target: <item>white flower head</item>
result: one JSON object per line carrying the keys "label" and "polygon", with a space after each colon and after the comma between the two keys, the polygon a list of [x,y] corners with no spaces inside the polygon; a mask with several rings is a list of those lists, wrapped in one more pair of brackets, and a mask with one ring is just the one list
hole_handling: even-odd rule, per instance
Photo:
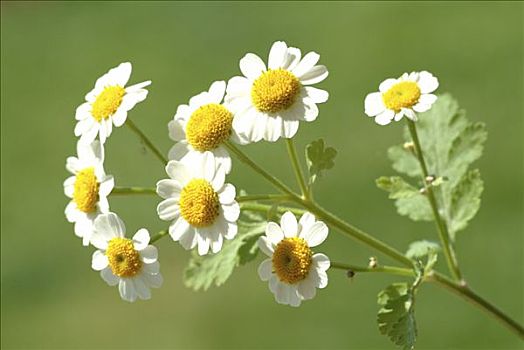
{"label": "white flower head", "polygon": [[118,285],[120,295],[123,300],[133,302],[138,298],[145,300],[152,298],[150,288],[158,288],[162,285],[163,279],[159,271],[158,252],[155,246],[149,245],[150,239],[149,232],[145,229],[138,230],[132,239],[125,238],[125,225],[115,213],[108,213],[98,217],[95,222],[95,232],[93,236],[93,245],[100,250],[95,251],[92,257],[92,268],[100,273],[103,280],[110,286]]}
{"label": "white flower head", "polygon": [[147,96],[148,92],[144,87],[150,85],[152,81],[147,81],[127,87],[125,87],[130,77],[132,69],[131,63],[127,62],[121,64],[117,67],[111,69],[96,81],[94,89],[88,93],[85,97],[86,102],[82,104],[77,108],[75,117],[78,122],[75,127],[74,132],[76,136],[80,136],[82,141],[87,142],[91,142],[99,135],[101,143],[105,143],[106,138],[111,135],[113,125],[118,128],[125,123],[128,111],[132,109],[136,104],[144,100]]}
{"label": "white flower head", "polygon": [[226,83],[223,81],[216,81],[210,87],[209,91],[205,91],[191,98],[188,105],[184,104],[179,106],[173,120],[169,122],[168,126],[170,139],[178,142],[171,149],[168,156],[170,160],[189,162],[193,159],[202,157],[206,151],[212,152],[217,162],[221,164],[226,174],[230,172],[231,168],[231,159],[229,154],[222,143],[230,139],[236,142],[241,142],[232,128],[233,116],[232,112],[228,110],[227,106],[222,103],[226,88]]}
{"label": "white flower head", "polygon": [[424,112],[430,109],[433,103],[437,100],[437,96],[431,93],[437,89],[439,84],[437,78],[427,71],[418,72],[404,73],[399,79],[387,79],[380,84],[378,92],[368,94],[365,99],[365,112],[369,117],[374,117],[377,124],[384,125],[389,124],[392,120],[399,121],[404,116],[414,121],[417,121],[416,112]]}
{"label": "white flower head", "polygon": [[301,52],[298,48],[288,47],[284,41],[277,41],[272,45],[269,55],[267,68],[262,59],[253,53],[246,54],[240,61],[240,68],[243,76],[234,77],[229,80],[225,100],[229,107],[234,113],[233,128],[248,142],[257,142],[263,139],[272,142],[281,138],[291,138],[296,134],[301,120],[309,122],[315,120],[319,113],[317,104],[327,101],[329,95],[326,91],[309,86],[323,81],[329,74],[325,66],[316,64],[321,56],[314,52],[309,52],[302,59]]}
{"label": "white flower head", "polygon": [[174,241],[178,241],[187,250],[192,249],[198,246],[198,254],[205,255],[211,250],[214,254],[221,250],[224,239],[232,239],[237,233],[237,226],[236,222],[240,213],[240,206],[235,200],[236,191],[234,186],[225,182],[225,173],[222,167],[215,159],[211,152],[207,152],[190,165],[177,161],[169,161],[165,170],[171,179],[160,180],[157,184],[157,192],[164,200],[158,205],[157,210],[160,219],[172,222],[169,228],[169,233]]}
{"label": "white flower head", "polygon": [[74,175],[65,180],[64,185],[64,192],[66,196],[72,199],[66,207],[65,214],[68,221],[74,223],[74,231],[77,236],[83,238],[83,245],[88,246],[93,230],[93,225],[94,221],[100,214],[109,212],[109,204],[107,198],[114,186],[114,178],[110,175],[106,175],[103,167],[104,157],[104,151],[103,147],[97,139],[88,145],[78,140],[77,147],[77,153],[78,157],[67,157],[66,169]]}
{"label": "white flower head", "polygon": [[326,255],[319,253],[314,254],[311,248],[320,244],[327,238],[328,228],[322,221],[316,221],[314,216],[310,213],[306,213],[300,218],[299,223],[291,212],[287,212],[282,216],[280,226],[273,222],[269,222],[266,228],[265,236],[261,236],[258,241],[258,246],[269,258],[263,261],[258,269],[258,274],[263,281],[269,281],[269,288],[278,303],[294,306],[299,306],[302,300],[312,299],[316,293],[316,288],[323,288],[327,286],[328,280],[326,271],[330,266],[330,260]]}

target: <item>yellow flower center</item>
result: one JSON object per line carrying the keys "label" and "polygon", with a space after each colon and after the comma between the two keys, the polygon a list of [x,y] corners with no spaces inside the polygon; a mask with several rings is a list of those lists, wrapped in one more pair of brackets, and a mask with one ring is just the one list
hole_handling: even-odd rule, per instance
{"label": "yellow flower center", "polygon": [[86,213],[92,212],[95,210],[98,199],[99,184],[95,175],[93,167],[89,167],[84,169],[77,173],[74,185],[73,200],[77,206],[78,209]]}
{"label": "yellow flower center", "polygon": [[279,242],[275,249],[272,259],[273,270],[281,281],[290,284],[294,284],[306,278],[309,272],[312,262],[312,257],[313,253],[304,239],[296,237],[289,238],[286,238]]}
{"label": "yellow flower center", "polygon": [[186,126],[186,134],[188,142],[195,149],[202,152],[212,150],[228,139],[231,134],[233,116],[231,112],[221,105],[212,103],[202,106],[193,112]]}
{"label": "yellow flower center", "polygon": [[195,227],[205,227],[211,225],[219,215],[220,204],[218,194],[215,192],[210,183],[203,179],[193,179],[185,186],[181,192],[180,199],[180,211],[183,218],[191,225]]}
{"label": "yellow flower center", "polygon": [[125,94],[125,89],[120,86],[109,86],[104,89],[98,96],[93,104],[91,113],[94,119],[98,122],[100,122],[105,119],[114,114],[122,103],[123,97]]}
{"label": "yellow flower center", "polygon": [[261,74],[253,83],[251,91],[251,98],[254,105],[261,112],[275,113],[289,108],[295,102],[296,98],[300,92],[301,86],[300,82],[297,77],[287,70],[281,69],[274,70],[269,70]]}
{"label": "yellow flower center", "polygon": [[108,257],[109,265],[114,275],[121,277],[132,277],[139,273],[142,265],[138,251],[135,250],[132,240],[124,238],[114,238],[109,241],[108,247],[105,254]]}
{"label": "yellow flower center", "polygon": [[394,85],[382,95],[383,101],[385,105],[388,109],[393,110],[398,113],[402,108],[409,108],[416,104],[421,96],[421,92],[419,87],[417,83],[409,81],[404,81]]}

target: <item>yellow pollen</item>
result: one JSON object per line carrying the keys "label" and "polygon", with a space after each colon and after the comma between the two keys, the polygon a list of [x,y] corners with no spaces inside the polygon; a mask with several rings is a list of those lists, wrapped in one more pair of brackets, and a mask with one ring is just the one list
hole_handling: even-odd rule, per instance
{"label": "yellow pollen", "polygon": [[218,194],[215,192],[210,183],[203,179],[193,179],[182,189],[180,197],[180,211],[183,218],[191,225],[195,227],[205,227],[211,225],[219,215],[220,204]]}
{"label": "yellow pollen", "polygon": [[91,113],[94,119],[98,122],[100,122],[105,119],[114,114],[122,103],[123,97],[125,94],[125,89],[120,86],[108,86],[100,93],[93,104]]}
{"label": "yellow pollen", "polygon": [[98,199],[99,184],[95,175],[93,167],[89,167],[84,169],[77,173],[74,185],[73,200],[77,206],[78,209],[86,213],[92,212],[95,210]]}
{"label": "yellow pollen", "polygon": [[186,134],[188,142],[195,149],[202,152],[213,150],[230,137],[232,125],[233,117],[232,113],[223,106],[215,103],[202,106],[193,112],[186,126]]}
{"label": "yellow pollen", "polygon": [[296,237],[292,237],[290,238],[286,238],[279,242],[275,249],[272,259],[273,269],[282,283],[294,284],[306,278],[309,272],[312,262],[312,257],[313,253],[304,239]]}
{"label": "yellow pollen", "polygon": [[264,112],[273,113],[288,109],[295,102],[296,98],[300,92],[301,86],[300,82],[297,77],[287,70],[281,69],[277,69],[275,70],[269,70],[261,74],[253,83],[251,91],[251,98],[254,105],[259,111]]}
{"label": "yellow pollen", "polygon": [[409,81],[404,81],[394,85],[382,95],[383,101],[385,105],[388,109],[393,110],[397,113],[403,108],[409,108],[416,104],[421,96],[421,92],[419,87],[417,83]]}
{"label": "yellow pollen", "polygon": [[124,238],[114,238],[109,241],[108,247],[105,254],[108,257],[109,265],[114,275],[121,277],[133,277],[141,270],[142,264],[138,251],[135,250],[132,240]]}

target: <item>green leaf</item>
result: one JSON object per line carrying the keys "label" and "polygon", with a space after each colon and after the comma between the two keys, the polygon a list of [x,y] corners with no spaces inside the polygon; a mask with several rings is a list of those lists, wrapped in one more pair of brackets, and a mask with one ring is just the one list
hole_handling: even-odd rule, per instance
{"label": "green leaf", "polygon": [[392,342],[406,350],[413,349],[416,341],[417,334],[417,330],[414,312],[414,290],[406,283],[394,283],[378,294],[378,303],[381,307],[378,313],[377,320],[380,332],[388,337]]}
{"label": "green leaf", "polygon": [[425,240],[417,241],[411,243],[405,255],[411,259],[420,260],[426,256],[426,263],[423,267],[422,275],[424,275],[431,270],[436,263],[438,258],[438,253],[442,250],[438,243]]}
{"label": "green leaf", "polygon": [[337,151],[332,147],[325,147],[324,141],[323,139],[319,139],[312,142],[306,146],[306,160],[310,176],[309,183],[310,185],[314,183],[316,179],[322,176],[322,171],[330,169],[334,166],[334,159],[337,155]]}
{"label": "green leaf", "polygon": [[[454,239],[456,232],[464,229],[469,221],[477,213],[480,203],[480,195],[482,191],[482,181],[478,172],[474,174],[468,171],[469,166],[482,155],[484,143],[488,137],[484,123],[473,123],[467,119],[464,110],[460,109],[457,101],[447,94],[440,96],[429,111],[418,115],[419,120],[415,123],[429,174],[437,178],[433,188],[441,214],[450,231],[451,238]],[[388,151],[388,155],[395,170],[418,180],[422,179],[422,171],[412,148],[402,145],[392,146]],[[416,210],[416,204],[411,201],[400,203],[396,203],[399,213],[407,215],[413,220],[430,218],[418,214],[410,215],[409,210]],[[407,143],[412,141],[407,126],[404,131],[404,138]]]}
{"label": "green leaf", "polygon": [[425,195],[421,194],[419,190],[405,181],[405,180],[400,177],[380,177],[376,182],[377,187],[389,192],[389,198],[397,200],[395,202],[398,213],[401,215],[407,216],[415,221],[431,221],[433,218],[431,208]]}
{"label": "green leaf", "polygon": [[450,210],[449,215],[449,221],[448,226],[452,239],[454,239],[457,232],[464,229],[480,208],[480,198],[483,191],[483,182],[480,177],[480,173],[477,168],[466,173],[461,179],[457,185],[453,190]]}
{"label": "green leaf", "polygon": [[264,232],[266,225],[265,219],[256,214],[244,212],[241,218],[237,223],[239,232],[235,238],[224,242],[222,249],[219,253],[205,256],[200,256],[193,254],[184,272],[184,285],[195,290],[206,290],[212,285],[219,286],[225,283],[232,273],[235,267],[242,265],[254,259],[258,253],[257,238]]}

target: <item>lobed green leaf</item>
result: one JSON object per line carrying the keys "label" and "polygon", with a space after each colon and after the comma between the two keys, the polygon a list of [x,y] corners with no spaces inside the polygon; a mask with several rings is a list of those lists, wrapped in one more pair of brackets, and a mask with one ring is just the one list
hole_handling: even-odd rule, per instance
{"label": "lobed green leaf", "polygon": [[329,169],[333,168],[334,164],[334,160],[338,152],[332,147],[325,147],[324,141],[322,138],[317,140],[313,141],[308,145],[306,147],[306,160],[310,176],[309,181],[310,185],[314,183],[316,179],[322,176],[322,172]]}

